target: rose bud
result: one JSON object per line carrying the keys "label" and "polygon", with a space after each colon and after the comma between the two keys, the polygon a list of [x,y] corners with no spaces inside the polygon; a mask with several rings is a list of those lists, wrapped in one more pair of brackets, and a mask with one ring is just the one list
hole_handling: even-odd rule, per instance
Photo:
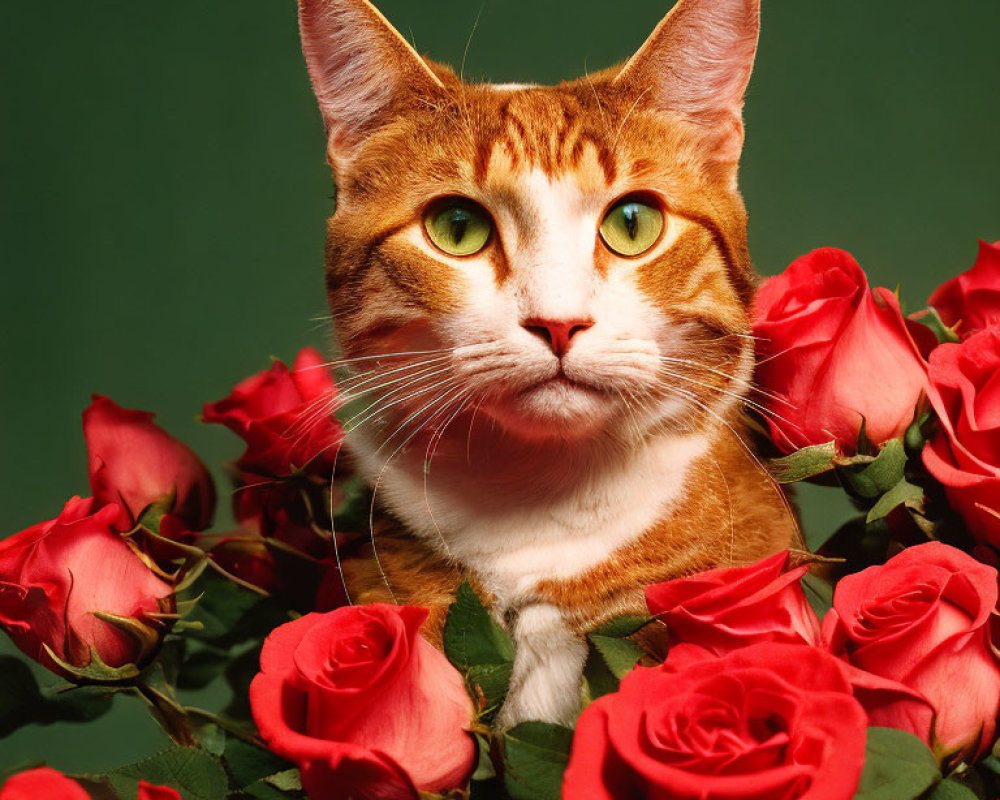
{"label": "rose bud", "polygon": [[950,504],[962,517],[975,540],[1000,548],[1000,378],[1000,326],[995,326],[970,337],[960,344],[943,344],[933,352],[930,359],[928,396],[939,420],[940,429],[921,453],[924,464],[933,477],[943,484]]}
{"label": "rose bud", "polygon": [[418,792],[443,793],[465,786],[473,769],[476,748],[468,729],[475,713],[462,677],[443,655],[418,634],[428,612],[424,609],[377,604],[345,607],[326,614],[309,614],[274,630],[264,643],[260,671],[250,686],[251,709],[263,740],[274,753],[299,765],[303,787],[312,800],[416,799]]}
{"label": "rose bud", "polygon": [[169,502],[168,510],[190,530],[201,531],[211,524],[216,499],[214,484],[207,469],[190,448],[153,423],[154,415],[146,411],[123,409],[106,397],[94,395],[91,405],[83,412],[83,428],[89,462],[89,475],[94,498],[101,505],[117,503],[125,507],[133,524],[150,505]]}
{"label": "rose bud", "polygon": [[40,767],[18,773],[7,779],[0,789],[0,800],[90,800],[90,795],[76,782],[56,770],[46,767]]}
{"label": "rose bud", "polygon": [[274,560],[263,539],[238,535],[224,538],[213,546],[209,555],[219,566],[232,575],[248,583],[267,591],[274,589],[278,583]]}
{"label": "rose bud", "polygon": [[929,303],[937,312],[944,323],[955,330],[963,339],[993,324],[1000,323],[1000,242],[990,244],[980,240],[978,259],[970,270],[942,284],[929,298]]}
{"label": "rose bud", "polygon": [[903,435],[913,419],[916,406],[926,385],[926,367],[914,335],[933,338],[927,328],[904,320],[894,293],[882,288],[870,289],[864,272],[848,252],[826,247],[799,258],[781,274],[765,281],[756,294],[753,333],[760,338],[756,379],[765,392],[766,420],[775,444],[787,454],[804,447],[835,441],[843,453],[854,454],[863,423],[867,439],[878,445]]}
{"label": "rose bud", "polygon": [[34,526],[0,542],[0,625],[25,654],[61,675],[71,677],[90,666],[93,679],[103,679],[94,670],[109,667],[108,680],[115,669],[131,664],[142,668],[155,653],[166,630],[156,615],[176,609],[172,586],[155,575],[114,528],[122,510],[113,504],[96,509],[93,499],[71,498],[57,519]]}
{"label": "rose bud", "polygon": [[[989,621],[998,600],[997,571],[946,544],[932,542],[906,549],[886,563],[843,578],[836,587],[833,608],[823,621],[824,643],[831,652],[862,670],[900,683],[922,694],[937,712],[930,744],[940,758],[953,756],[974,757],[992,745],[1000,702],[1000,671],[990,647]],[[871,725],[900,728],[921,735],[910,728],[910,721],[899,717],[892,706],[884,709],[868,708]]]}
{"label": "rose bud", "polygon": [[673,649],[662,667],[636,669],[625,677],[618,692],[601,697],[586,708],[578,720],[561,796],[594,800],[641,798],[680,800],[782,798],[786,800],[847,800],[854,796],[864,764],[867,718],[836,660],[819,649],[804,645],[759,643],[718,658],[684,644]]}
{"label": "rose bud", "polygon": [[144,780],[139,781],[137,800],[182,800],[181,795],[174,789],[169,787],[153,785]]}
{"label": "rose bud", "polygon": [[204,405],[203,417],[206,422],[222,424],[245,440],[248,449],[237,463],[242,470],[260,475],[278,477],[287,476],[300,469],[320,478],[330,479],[343,430],[332,414],[338,403],[336,388],[320,354],[312,348],[304,348],[298,355],[291,370],[278,360],[270,369],[240,382],[224,400]]}
{"label": "rose bud", "polygon": [[[233,514],[241,526],[254,531],[263,537],[276,539],[314,558],[323,559],[332,553],[329,533],[328,496],[321,491],[314,491],[312,486],[304,487],[285,482],[276,482],[267,478],[244,474],[233,496]],[[312,515],[319,515],[319,519],[314,519]]]}
{"label": "rose bud", "polygon": [[800,580],[808,571],[806,564],[786,571],[789,559],[787,550],[750,566],[714,569],[647,587],[646,599],[650,612],[666,624],[672,641],[702,648],[715,656],[755,643],[768,641],[818,645],[820,638],[819,623],[802,590]]}

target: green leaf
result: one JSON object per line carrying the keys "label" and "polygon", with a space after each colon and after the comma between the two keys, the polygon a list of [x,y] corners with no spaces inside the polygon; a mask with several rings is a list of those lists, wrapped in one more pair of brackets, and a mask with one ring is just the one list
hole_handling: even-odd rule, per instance
{"label": "green leaf", "polygon": [[899,482],[883,495],[870,510],[865,521],[869,523],[885,517],[901,504],[916,511],[921,511],[923,507],[924,492],[922,488],[909,483],[905,478],[901,478]]}
{"label": "green leaf", "polygon": [[208,686],[212,681],[221,676],[229,661],[229,654],[224,651],[206,647],[195,651],[181,664],[177,679],[177,688],[185,690],[197,690]]}
{"label": "green leaf", "polygon": [[243,788],[274,775],[284,773],[295,766],[268,751],[231,736],[226,743],[223,761],[228,772],[232,779],[234,787]]}
{"label": "green leaf", "polygon": [[452,663],[463,669],[478,665],[514,662],[514,646],[510,637],[489,614],[468,582],[459,587],[455,602],[450,606],[444,629],[445,651]]}
{"label": "green leaf", "polygon": [[907,458],[903,441],[897,438],[885,443],[878,455],[873,458],[868,456],[856,456],[851,459],[838,459],[838,474],[847,489],[858,497],[870,500],[879,497],[891,489],[902,480]]}
{"label": "green leaf", "polygon": [[655,620],[655,617],[644,615],[623,615],[612,619],[591,631],[591,635],[615,638],[625,638],[634,634],[651,622]]}
{"label": "green leaf", "polygon": [[832,584],[812,574],[806,573],[800,581],[807,600],[817,616],[821,621],[832,607],[834,588]]}
{"label": "green leaf", "polygon": [[506,762],[505,783],[512,800],[559,800],[563,775],[568,762],[573,731],[562,726],[541,722],[524,722],[505,734],[505,748]]}
{"label": "green leaf", "polygon": [[867,729],[866,759],[855,800],[915,800],[942,777],[933,754],[921,740],[911,734],[889,728],[871,727]]}
{"label": "green leaf", "polygon": [[0,739],[4,738],[23,726],[31,723],[45,725],[57,722],[87,722],[95,720],[111,709],[114,690],[106,687],[74,687],[61,682],[57,687],[43,690],[39,685],[30,667],[17,656],[0,656]]}
{"label": "green leaf", "polygon": [[260,780],[242,789],[240,796],[246,795],[257,800],[288,800],[290,796],[302,796],[298,794],[290,795],[282,791],[263,780]]}
{"label": "green leaf", "polygon": [[500,705],[506,693],[510,678],[514,656],[514,646],[510,637],[492,618],[468,583],[463,583],[457,593],[456,599],[449,609],[444,629],[444,644],[446,654],[451,662],[464,673],[469,683],[480,687],[488,708],[494,708]]}
{"label": "green leaf", "polygon": [[793,483],[813,477],[833,469],[837,451],[835,441],[824,444],[809,446],[787,456],[769,460],[767,467],[772,476],[780,483]]}
{"label": "green leaf", "polygon": [[265,782],[283,792],[297,792],[302,791],[301,775],[297,768],[292,768],[272,775],[264,779]]}
{"label": "green leaf", "polygon": [[584,669],[585,689],[585,696],[584,700],[588,703],[602,696],[618,691],[619,687],[619,679],[614,675],[604,659],[594,648],[590,647]]}
{"label": "green leaf", "polygon": [[156,785],[165,785],[177,790],[185,800],[224,800],[228,790],[228,781],[222,765],[206,751],[191,747],[175,747],[117,770],[108,775],[108,781],[122,797],[135,797],[140,778]]}
{"label": "green leaf", "polygon": [[936,785],[931,793],[927,796],[927,800],[978,800],[978,796],[968,787],[962,783],[949,779],[945,779]]}
{"label": "green leaf", "polygon": [[640,646],[628,639],[589,634],[588,637],[613,674],[620,680],[633,669],[638,661],[646,653]]}
{"label": "green leaf", "polygon": [[195,593],[201,593],[201,598],[188,616],[187,621],[201,624],[203,628],[189,632],[192,637],[203,640],[232,639],[235,627],[254,609],[265,602],[264,598],[228,580],[214,572],[208,571],[195,583]]}

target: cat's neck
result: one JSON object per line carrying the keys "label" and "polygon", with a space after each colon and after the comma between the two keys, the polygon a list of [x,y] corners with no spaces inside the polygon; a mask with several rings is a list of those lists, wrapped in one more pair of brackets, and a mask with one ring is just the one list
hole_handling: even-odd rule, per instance
{"label": "cat's neck", "polygon": [[557,576],[571,577],[606,559],[615,549],[635,540],[670,513],[685,494],[690,466],[708,452],[712,436],[704,431],[654,431],[637,441],[620,432],[603,438],[526,440],[510,436],[487,421],[456,420],[437,444],[419,436],[390,460],[394,449],[378,447],[379,432],[349,438],[349,449],[375,489],[377,502],[438,551],[471,571],[506,604],[524,602],[537,581]]}

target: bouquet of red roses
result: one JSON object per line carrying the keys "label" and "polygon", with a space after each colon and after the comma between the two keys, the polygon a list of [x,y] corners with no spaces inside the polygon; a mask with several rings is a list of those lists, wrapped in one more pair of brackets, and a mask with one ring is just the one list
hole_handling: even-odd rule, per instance
{"label": "bouquet of red roses", "polygon": [[[246,450],[231,466],[235,531],[211,531],[217,495],[209,472],[190,449],[156,425],[151,415],[97,396],[82,417],[92,497],[71,499],[58,516],[0,541],[0,626],[26,656],[58,677],[46,682],[22,658],[0,657],[0,740],[23,725],[94,721],[121,695],[143,701],[172,742],[164,751],[108,773],[67,776],[43,766],[0,764],[0,800],[58,798],[398,800],[436,798],[727,798],[951,800],[1000,797],[1000,674],[996,633],[1000,536],[1000,244],[982,244],[975,267],[938,288],[924,310],[906,315],[893,291],[871,287],[852,256],[834,249],[815,250],[760,286],[754,314],[759,363],[749,403],[771,474],[780,483],[809,481],[847,493],[859,515],[831,535],[805,530],[809,551],[785,551],[754,565],[712,570],[646,588],[648,616],[616,618],[589,633],[583,711],[573,729],[536,721],[499,731],[492,722],[511,681],[514,644],[469,585],[462,585],[447,617],[442,653],[418,634],[428,611],[410,606],[348,605],[338,558],[369,536],[370,490],[337,458],[344,431],[334,415],[355,387],[334,384],[319,353],[305,348],[290,368],[279,362],[204,409],[203,420],[224,425],[245,441]],[[216,680],[226,680],[233,697],[223,709],[199,709],[188,697]],[[664,627],[672,643],[665,657],[640,647],[646,626]]]}

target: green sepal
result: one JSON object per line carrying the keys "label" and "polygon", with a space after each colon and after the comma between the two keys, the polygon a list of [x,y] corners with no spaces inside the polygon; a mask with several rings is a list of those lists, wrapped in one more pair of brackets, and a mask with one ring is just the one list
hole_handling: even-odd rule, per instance
{"label": "green sepal", "polygon": [[497,776],[497,772],[491,756],[491,745],[485,734],[477,732],[473,734],[475,740],[477,756],[476,766],[471,777],[472,781],[477,782],[491,780]]}
{"label": "green sepal", "polygon": [[943,778],[933,754],[921,740],[912,734],[890,728],[868,727],[867,732],[865,763],[854,800],[917,800],[932,786]]}
{"label": "green sepal", "polygon": [[918,514],[922,514],[925,505],[924,490],[920,487],[908,482],[905,478],[901,478],[898,483],[881,496],[875,504],[869,511],[866,517],[866,522],[870,523],[886,517],[895,509],[901,505]]}
{"label": "green sepal", "polygon": [[139,514],[138,525],[153,533],[158,535],[163,517],[172,512],[176,504],[177,493],[175,487],[170,494],[150,504]]}
{"label": "green sepal", "polygon": [[503,780],[512,800],[559,800],[564,772],[568,763],[573,734],[571,729],[550,723],[531,721],[520,724],[504,735],[506,768]]}
{"label": "green sepal", "polygon": [[772,477],[778,482],[784,484],[794,483],[818,476],[833,469],[838,452],[836,443],[832,441],[824,444],[808,446],[786,456],[769,460],[766,465]]}
{"label": "green sepal", "polygon": [[92,614],[102,621],[129,635],[139,646],[139,650],[134,659],[136,664],[145,665],[156,652],[162,641],[163,631],[154,629],[134,618],[116,615],[101,611],[96,611]]}
{"label": "green sepal", "polygon": [[43,644],[44,649],[49,657],[63,670],[74,679],[89,683],[108,684],[129,683],[141,674],[139,667],[131,663],[115,668],[106,665],[101,659],[96,649],[91,645],[90,650],[90,661],[84,667],[77,667],[62,660],[47,644]]}
{"label": "green sepal", "polygon": [[838,475],[845,488],[854,496],[868,500],[872,500],[886,493],[902,480],[907,459],[905,448],[902,439],[894,439],[885,443],[876,456],[859,455],[849,458],[837,458]]}
{"label": "green sepal", "polygon": [[932,307],[927,308],[913,313],[908,318],[921,324],[927,327],[933,332],[937,339],[939,344],[960,342],[960,338],[955,328],[947,326],[941,318],[938,311]]}

